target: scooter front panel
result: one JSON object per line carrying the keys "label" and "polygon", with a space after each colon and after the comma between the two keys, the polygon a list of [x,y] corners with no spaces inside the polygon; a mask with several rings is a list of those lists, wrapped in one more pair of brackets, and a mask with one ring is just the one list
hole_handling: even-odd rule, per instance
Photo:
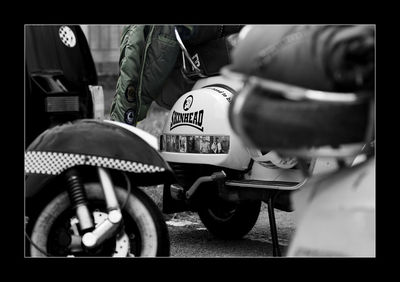
{"label": "scooter front panel", "polygon": [[160,145],[161,153],[165,160],[169,162],[206,164],[225,167],[238,170],[243,170],[248,167],[250,160],[250,156],[241,141],[231,129],[228,118],[228,107],[234,90],[222,85],[214,84],[188,92],[179,98],[171,110],[160,138]]}

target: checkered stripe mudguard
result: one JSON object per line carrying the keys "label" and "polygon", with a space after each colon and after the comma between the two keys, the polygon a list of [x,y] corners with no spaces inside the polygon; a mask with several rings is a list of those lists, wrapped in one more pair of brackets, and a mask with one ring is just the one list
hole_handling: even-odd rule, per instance
{"label": "checkered stripe mudguard", "polygon": [[42,174],[57,175],[69,168],[78,165],[84,165],[97,166],[131,172],[138,173],[149,173],[162,172],[166,169],[160,167],[147,164],[104,157],[88,155],[66,153],[35,151],[29,151],[25,153],[25,172],[28,174]]}

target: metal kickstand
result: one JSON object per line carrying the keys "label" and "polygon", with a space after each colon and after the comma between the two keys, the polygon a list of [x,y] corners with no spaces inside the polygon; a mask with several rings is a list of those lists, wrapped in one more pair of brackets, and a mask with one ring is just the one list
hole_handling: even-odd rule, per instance
{"label": "metal kickstand", "polygon": [[272,191],[270,196],[269,196],[267,204],[268,204],[268,211],[269,221],[271,233],[273,248],[273,256],[276,257],[280,257],[281,253],[278,240],[278,236],[276,224],[274,209],[274,205],[275,201],[276,198],[279,193],[279,191]]}

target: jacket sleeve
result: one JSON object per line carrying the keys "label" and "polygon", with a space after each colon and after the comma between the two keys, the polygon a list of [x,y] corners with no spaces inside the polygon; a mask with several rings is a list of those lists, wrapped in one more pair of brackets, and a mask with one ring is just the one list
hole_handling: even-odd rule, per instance
{"label": "jacket sleeve", "polygon": [[116,92],[111,107],[110,116],[111,120],[114,120],[131,124],[136,124],[138,105],[139,100],[138,93],[140,69],[142,64],[142,57],[145,47],[145,41],[144,30],[145,26],[139,25],[130,25],[124,29],[121,37],[120,48],[119,70],[119,74],[116,87]]}
{"label": "jacket sleeve", "polygon": [[137,26],[133,25],[128,27],[123,33],[121,42],[120,71],[113,103],[111,107],[111,119],[127,123],[135,126],[137,122],[145,119],[152,102],[161,94],[162,88],[175,65],[179,52],[179,47],[176,40],[173,26],[159,25],[155,25]]}

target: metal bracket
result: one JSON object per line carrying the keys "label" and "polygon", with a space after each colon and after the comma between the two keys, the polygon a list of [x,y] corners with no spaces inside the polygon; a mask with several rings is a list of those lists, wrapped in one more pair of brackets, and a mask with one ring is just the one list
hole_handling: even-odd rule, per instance
{"label": "metal bracket", "polygon": [[82,238],[83,245],[90,249],[94,248],[103,242],[107,239],[114,235],[114,233],[118,228],[122,220],[122,214],[119,205],[111,178],[108,171],[105,168],[97,167],[100,180],[103,190],[108,211],[108,216],[106,220],[96,226],[94,230],[90,232],[85,233]]}
{"label": "metal bracket", "polygon": [[[182,40],[176,27],[175,28],[175,35],[178,43],[182,51],[182,61],[183,69],[182,71],[184,75],[190,79],[190,78],[195,77],[206,77],[201,70],[196,65],[193,61],[190,55],[182,41]],[[192,71],[188,70],[187,66],[186,65],[186,58],[188,61],[194,70]]]}
{"label": "metal bracket", "polygon": [[213,175],[207,176],[199,177],[190,188],[186,193],[186,199],[190,199],[197,190],[201,184],[207,182],[211,182],[221,180],[225,178],[226,176],[225,172],[223,171],[219,172],[218,172],[211,174]]}

